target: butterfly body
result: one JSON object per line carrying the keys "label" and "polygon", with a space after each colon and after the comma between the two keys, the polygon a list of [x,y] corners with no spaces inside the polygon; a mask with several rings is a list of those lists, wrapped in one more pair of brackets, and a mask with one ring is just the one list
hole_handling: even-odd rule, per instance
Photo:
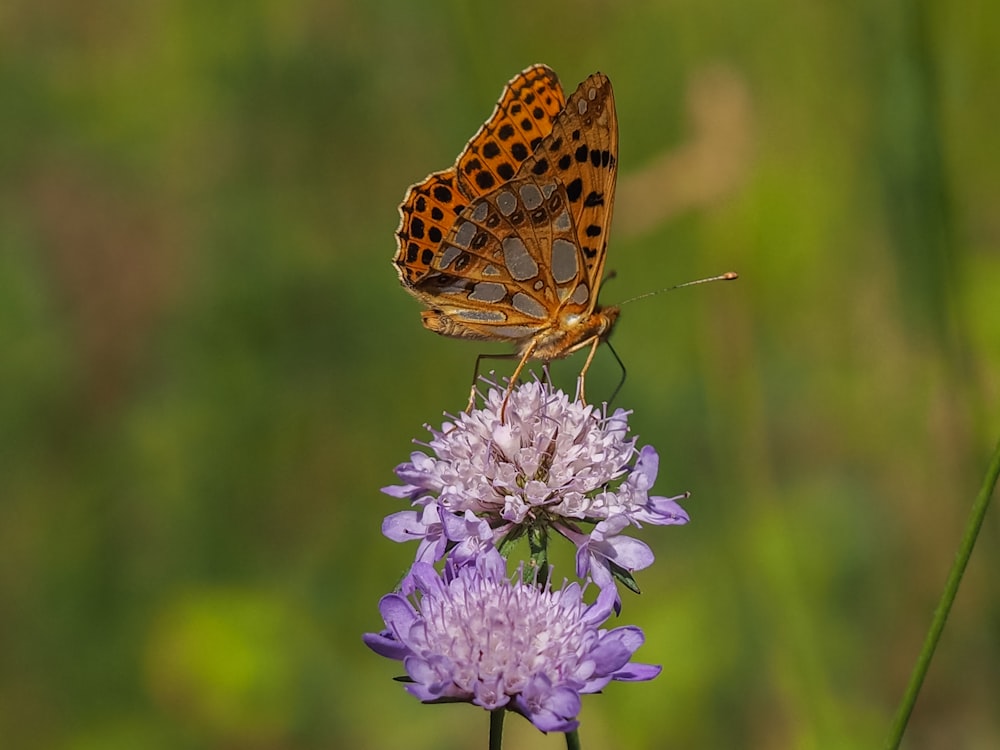
{"label": "butterfly body", "polygon": [[610,80],[599,72],[587,78],[567,101],[554,71],[538,64],[523,71],[507,85],[492,115],[467,145],[452,168],[434,173],[409,189],[402,205],[395,264],[402,286],[428,308],[422,315],[423,326],[444,336],[514,343],[521,358],[515,377],[529,359],[549,361],[597,344],[609,335],[619,314],[616,307],[599,308],[597,301],[605,261],[617,173],[617,122]]}

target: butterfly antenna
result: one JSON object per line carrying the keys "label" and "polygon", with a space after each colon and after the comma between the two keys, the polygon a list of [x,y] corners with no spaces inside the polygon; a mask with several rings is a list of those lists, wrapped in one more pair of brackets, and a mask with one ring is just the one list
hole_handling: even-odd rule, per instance
{"label": "butterfly antenna", "polygon": [[656,295],[661,293],[670,291],[685,287],[701,284],[719,281],[726,281],[738,279],[738,274],[734,272],[728,272],[723,274],[711,277],[686,282],[669,287],[645,293],[628,299],[618,304],[622,305]]}
{"label": "butterfly antenna", "polygon": [[626,368],[622,360],[608,339],[604,341],[606,345],[614,357],[621,370],[621,377],[611,396],[607,401],[607,404],[610,405],[618,395],[626,380],[627,374]]}

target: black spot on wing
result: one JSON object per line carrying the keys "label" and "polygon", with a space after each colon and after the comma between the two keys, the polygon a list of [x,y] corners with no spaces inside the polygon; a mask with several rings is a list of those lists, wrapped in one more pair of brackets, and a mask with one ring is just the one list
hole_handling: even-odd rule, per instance
{"label": "black spot on wing", "polygon": [[548,161],[545,159],[540,159],[532,168],[532,173],[539,176],[543,174],[548,171],[549,165]]}
{"label": "black spot on wing", "polygon": [[577,202],[581,196],[583,187],[582,180],[578,177],[571,182],[566,186],[567,196],[570,202],[573,203]]}

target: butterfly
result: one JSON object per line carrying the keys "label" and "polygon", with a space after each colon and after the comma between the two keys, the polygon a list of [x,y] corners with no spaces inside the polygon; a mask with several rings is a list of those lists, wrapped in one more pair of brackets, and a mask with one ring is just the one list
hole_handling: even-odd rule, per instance
{"label": "butterfly", "polygon": [[529,359],[548,362],[591,347],[579,379],[582,400],[584,378],[600,342],[608,337],[619,314],[619,308],[597,306],[605,263],[618,166],[618,128],[611,83],[605,75],[596,72],[581,83],[567,101],[555,72],[541,64],[524,69],[507,84],[491,116],[471,139],[452,168],[433,173],[407,191],[401,206],[394,263],[402,286],[428,308],[421,313],[425,328],[445,336],[514,343],[520,360],[510,380],[507,396]]}

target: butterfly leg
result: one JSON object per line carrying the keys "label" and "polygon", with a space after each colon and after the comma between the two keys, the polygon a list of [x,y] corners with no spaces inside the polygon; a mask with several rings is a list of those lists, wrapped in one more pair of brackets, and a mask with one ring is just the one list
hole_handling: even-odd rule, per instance
{"label": "butterfly leg", "polygon": [[586,360],[579,376],[578,381],[579,384],[578,391],[579,402],[586,403],[585,396],[585,376],[590,367],[601,340],[600,336],[595,336],[592,340],[591,347]]}
{"label": "butterfly leg", "polygon": [[500,421],[502,425],[505,421],[505,416],[506,408],[509,398],[518,378],[529,360],[536,347],[536,342],[532,341],[525,349],[522,354],[521,358],[510,379],[508,385],[500,410]]}
{"label": "butterfly leg", "polygon": [[621,376],[611,396],[608,400],[609,404],[613,402],[623,386],[627,377],[627,370],[623,362],[609,341],[606,341],[607,346],[621,369]]}
{"label": "butterfly leg", "polygon": [[487,359],[514,359],[519,355],[513,354],[484,354],[482,353],[477,356],[474,368],[473,377],[471,382],[470,397],[465,412],[470,413],[474,407],[477,390],[477,383],[479,376],[479,372],[481,361]]}

